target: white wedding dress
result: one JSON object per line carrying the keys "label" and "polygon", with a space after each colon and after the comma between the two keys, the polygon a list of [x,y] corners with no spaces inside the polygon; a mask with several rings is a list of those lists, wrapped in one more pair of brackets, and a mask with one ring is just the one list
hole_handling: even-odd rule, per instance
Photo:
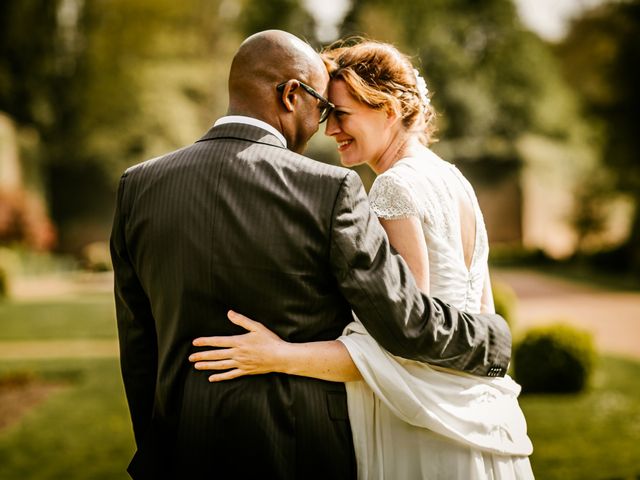
{"label": "white wedding dress", "polygon": [[[492,479],[509,480],[534,478],[528,457],[533,449],[526,432],[526,422],[517,401],[520,388],[511,378],[481,377],[446,370],[393,356],[379,346],[356,319],[346,329],[340,340],[346,347],[365,380],[346,383],[349,410],[358,467],[358,478],[365,480],[401,480],[434,479],[477,480]],[[402,159],[375,180],[369,195],[373,210],[381,218],[392,219],[416,216],[421,220],[429,254],[430,278],[430,294],[464,311],[479,314],[484,280],[487,273],[488,243],[484,221],[473,189],[457,168],[428,151],[422,157]],[[473,202],[476,222],[475,246],[470,268],[466,265],[462,246],[459,201],[459,190]]]}

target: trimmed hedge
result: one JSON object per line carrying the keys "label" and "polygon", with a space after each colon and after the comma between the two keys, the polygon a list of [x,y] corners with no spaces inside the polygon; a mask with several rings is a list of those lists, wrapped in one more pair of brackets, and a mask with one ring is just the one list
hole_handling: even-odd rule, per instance
{"label": "trimmed hedge", "polygon": [[524,393],[575,393],[583,390],[588,384],[594,368],[596,353],[591,333],[560,323],[549,326],[536,328],[528,331],[520,343],[516,345],[513,358],[515,379],[522,387]]}

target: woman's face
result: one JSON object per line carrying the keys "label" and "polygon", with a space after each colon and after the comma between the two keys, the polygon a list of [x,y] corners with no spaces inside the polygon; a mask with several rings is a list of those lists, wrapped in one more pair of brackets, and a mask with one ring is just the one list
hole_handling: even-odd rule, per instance
{"label": "woman's face", "polygon": [[392,139],[391,122],[389,116],[385,110],[376,110],[354,98],[347,89],[347,85],[343,80],[337,79],[330,82],[328,91],[330,101],[335,105],[335,109],[328,118],[325,131],[325,135],[333,137],[337,141],[341,163],[346,167],[367,163],[373,168],[387,149]]}

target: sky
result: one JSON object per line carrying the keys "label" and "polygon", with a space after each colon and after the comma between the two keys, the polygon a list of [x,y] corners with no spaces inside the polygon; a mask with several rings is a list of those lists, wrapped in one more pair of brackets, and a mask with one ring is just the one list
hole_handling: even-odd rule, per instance
{"label": "sky", "polygon": [[604,3],[604,0],[514,0],[519,14],[525,26],[531,29],[547,40],[554,41],[561,40],[566,33],[570,20],[578,15],[583,11]]}
{"label": "sky", "polygon": [[[545,39],[551,41],[561,40],[567,30],[569,20],[578,15],[584,10],[602,3],[607,0],[514,0],[519,14],[525,26],[536,32]],[[337,38],[337,26],[347,12],[350,4],[349,0],[303,0],[305,7],[315,18],[318,25],[318,39],[324,42],[331,41]]]}

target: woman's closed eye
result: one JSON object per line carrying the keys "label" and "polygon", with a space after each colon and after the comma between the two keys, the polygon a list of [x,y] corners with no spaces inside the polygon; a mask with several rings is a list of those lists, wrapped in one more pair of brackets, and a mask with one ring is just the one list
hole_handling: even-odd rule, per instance
{"label": "woman's closed eye", "polygon": [[335,119],[339,121],[342,117],[349,115],[349,113],[345,111],[337,109],[334,109],[331,113],[334,117]]}

